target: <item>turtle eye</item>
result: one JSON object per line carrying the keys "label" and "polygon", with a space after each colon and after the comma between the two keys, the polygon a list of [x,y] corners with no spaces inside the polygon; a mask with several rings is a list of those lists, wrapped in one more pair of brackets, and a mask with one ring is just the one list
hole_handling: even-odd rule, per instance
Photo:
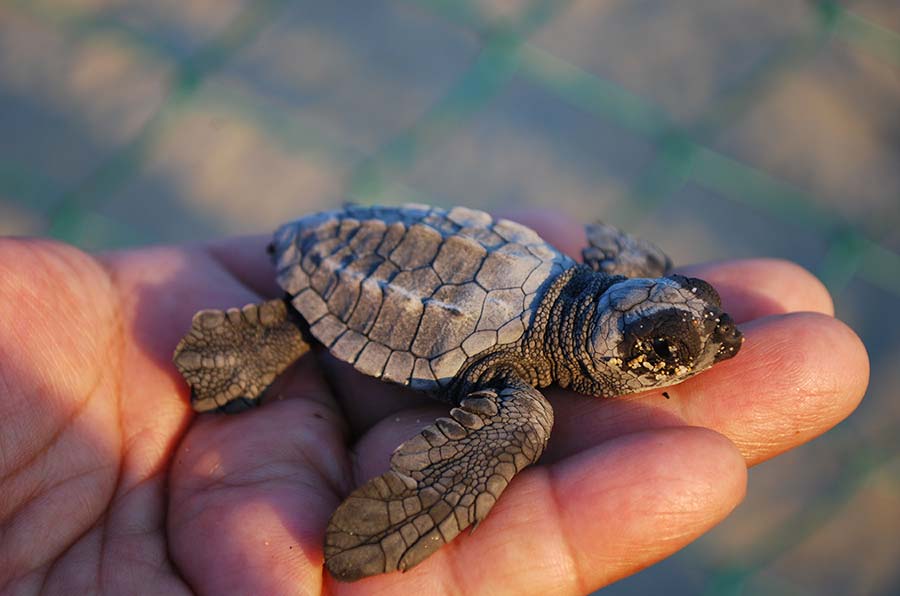
{"label": "turtle eye", "polygon": [[668,339],[663,337],[664,338],[654,338],[652,342],[652,350],[660,359],[671,362],[677,359],[677,345],[671,343]]}
{"label": "turtle eye", "polygon": [[690,366],[702,350],[702,342],[696,325],[688,314],[673,308],[668,308],[637,319],[625,326],[618,353],[626,360],[633,360],[645,368],[647,364],[662,369],[673,369],[681,365]]}

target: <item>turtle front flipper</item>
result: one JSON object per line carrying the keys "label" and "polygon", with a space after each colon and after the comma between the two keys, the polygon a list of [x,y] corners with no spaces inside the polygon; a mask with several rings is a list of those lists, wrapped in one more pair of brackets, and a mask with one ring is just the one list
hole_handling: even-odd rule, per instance
{"label": "turtle front flipper", "polygon": [[584,262],[594,270],[611,275],[622,275],[628,277],[655,278],[665,276],[672,268],[672,262],[661,249],[651,243],[631,235],[609,224],[598,222],[586,226],[586,232],[589,245],[582,253]]}
{"label": "turtle front flipper", "polygon": [[257,304],[249,304],[240,309],[216,310],[202,310],[194,315],[191,329],[179,343],[173,357],[174,364],[191,388],[192,407],[199,412],[217,409],[228,412],[238,412],[254,405],[265,388],[272,383],[275,377],[309,349],[295,318],[284,301],[279,299]]}
{"label": "turtle front flipper", "polygon": [[516,473],[537,460],[545,448],[553,422],[552,408],[547,400],[535,389],[526,383],[515,381],[494,389],[484,389],[471,393],[450,411],[450,418],[440,418],[398,448],[391,458],[391,470],[354,491],[334,512],[327,526],[324,549],[326,566],[337,580],[352,581],[371,575],[397,570],[404,571],[419,563],[466,528],[484,518]]}

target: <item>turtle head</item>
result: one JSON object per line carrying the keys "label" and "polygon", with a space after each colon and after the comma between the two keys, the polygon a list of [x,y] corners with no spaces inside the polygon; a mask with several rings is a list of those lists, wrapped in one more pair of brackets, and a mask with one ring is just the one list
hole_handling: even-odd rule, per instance
{"label": "turtle head", "polygon": [[636,278],[623,280],[608,287],[600,298],[589,340],[593,363],[602,376],[613,381],[618,393],[627,393],[675,384],[737,354],[744,338],[730,316],[722,311],[719,295],[711,285],[699,279],[673,275],[668,277],[652,279]]}

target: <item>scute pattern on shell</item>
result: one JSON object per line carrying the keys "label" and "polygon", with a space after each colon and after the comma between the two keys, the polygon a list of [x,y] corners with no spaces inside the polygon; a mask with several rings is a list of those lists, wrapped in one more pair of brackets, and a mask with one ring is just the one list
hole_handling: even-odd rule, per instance
{"label": "scute pattern on shell", "polygon": [[459,207],[449,210],[411,204],[398,207],[374,207],[356,206],[309,216],[284,225],[276,232],[273,245],[279,284],[293,297],[292,303],[309,324],[312,334],[335,355],[366,374],[425,390],[437,390],[455,377],[466,360],[497,345],[518,341],[530,325],[534,307],[548,281],[575,263],[542,240],[533,230],[512,221],[496,220],[482,211]]}

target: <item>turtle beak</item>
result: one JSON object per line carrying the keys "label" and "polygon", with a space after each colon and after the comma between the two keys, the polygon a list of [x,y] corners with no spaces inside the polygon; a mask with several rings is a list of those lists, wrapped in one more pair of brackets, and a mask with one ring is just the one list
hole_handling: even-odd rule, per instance
{"label": "turtle beak", "polygon": [[711,340],[720,345],[713,362],[718,362],[732,358],[738,353],[744,340],[744,336],[735,324],[732,318],[727,313],[722,313],[719,318],[719,322],[713,332]]}

